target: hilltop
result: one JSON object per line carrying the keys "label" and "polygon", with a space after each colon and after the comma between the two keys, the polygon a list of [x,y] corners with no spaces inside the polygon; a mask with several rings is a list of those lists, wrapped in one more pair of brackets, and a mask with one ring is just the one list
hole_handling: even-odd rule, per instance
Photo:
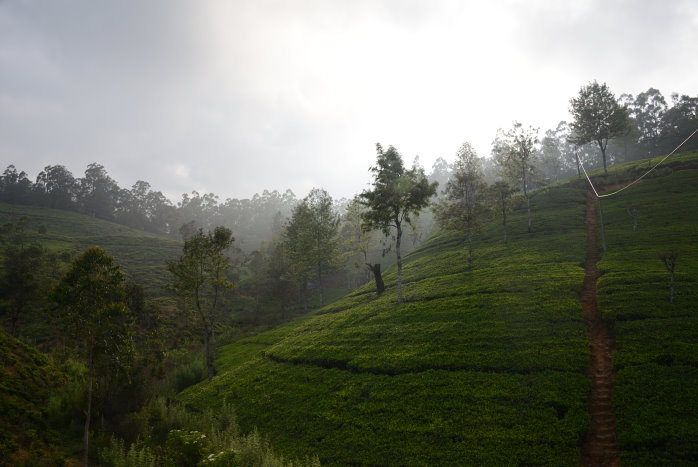
{"label": "hilltop", "polygon": [[[589,375],[590,349],[580,302],[587,246],[585,224],[587,182],[575,179],[543,189],[533,197],[533,234],[526,233],[524,212],[515,212],[509,222],[509,243],[503,243],[501,226],[492,221],[476,239],[473,266],[468,269],[463,235],[444,232],[432,238],[405,258],[405,304],[396,304],[394,269],[385,274],[387,293],[377,298],[370,284],[324,308],[265,333],[219,348],[218,377],[185,390],[178,398],[195,410],[220,406],[225,400],[235,406],[243,430],[255,426],[287,455],[317,454],[327,464],[411,465],[524,464],[578,465],[590,425],[588,402],[592,387]],[[616,379],[612,395],[621,459],[633,465],[697,461],[696,447],[698,362],[696,304],[698,268],[698,207],[695,202],[695,188],[698,184],[698,153],[675,156],[644,181],[603,203],[608,252],[601,252],[598,304],[614,343],[613,368]],[[657,160],[617,165],[607,176],[591,173],[598,186],[620,185],[643,172]],[[668,274],[656,253],[666,250],[679,250],[675,304],[668,303]],[[626,207],[641,204],[638,230],[634,233]]]}

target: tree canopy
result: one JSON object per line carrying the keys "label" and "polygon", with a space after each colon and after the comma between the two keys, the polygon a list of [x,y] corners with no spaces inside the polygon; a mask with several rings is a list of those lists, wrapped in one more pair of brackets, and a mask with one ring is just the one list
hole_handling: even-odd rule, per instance
{"label": "tree canopy", "polygon": [[602,154],[603,165],[605,173],[607,173],[607,165],[606,150],[609,139],[625,134],[630,130],[630,124],[628,110],[620,105],[606,83],[600,84],[595,81],[581,88],[578,97],[570,100],[570,111],[574,120],[571,125],[572,133],[570,141],[580,145],[596,141]]}
{"label": "tree canopy", "polygon": [[402,158],[396,148],[391,146],[385,151],[378,142],[377,147],[377,164],[370,169],[373,174],[373,189],[364,191],[359,195],[362,202],[368,209],[361,214],[366,229],[379,229],[387,236],[391,234],[391,229],[395,229],[398,276],[397,284],[398,302],[402,302],[402,261],[400,249],[404,223],[411,224],[414,216],[418,216],[419,212],[429,204],[430,198],[436,194],[438,182],[429,182],[422,168],[415,165],[410,169],[405,169]]}

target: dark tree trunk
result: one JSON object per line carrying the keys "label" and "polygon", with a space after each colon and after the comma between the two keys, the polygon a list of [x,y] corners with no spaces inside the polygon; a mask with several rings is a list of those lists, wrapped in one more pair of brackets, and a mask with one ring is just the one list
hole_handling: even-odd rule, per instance
{"label": "dark tree trunk", "polygon": [[211,380],[213,379],[214,373],[213,361],[211,351],[211,341],[212,331],[206,326],[205,333],[205,339],[206,351],[205,349],[206,354],[205,356],[208,373],[208,379]]}
{"label": "dark tree trunk", "polygon": [[472,263],[472,237],[471,228],[469,227],[468,226],[467,233],[469,247],[468,256],[468,266],[470,267]]}
{"label": "dark tree trunk", "polygon": [[323,297],[324,288],[323,290],[322,272],[322,267],[321,263],[318,263],[318,287],[319,293],[320,305],[322,308],[324,302]]}
{"label": "dark tree trunk", "polygon": [[578,178],[581,179],[581,175],[580,160],[578,154],[575,153],[576,159],[577,168],[578,172]]}
{"label": "dark tree trunk", "polygon": [[377,289],[377,294],[382,294],[385,289],[384,280],[383,282],[381,271],[381,267],[380,263],[373,265],[366,263],[367,266],[374,276]]}
{"label": "dark tree trunk", "polygon": [[532,233],[532,223],[531,214],[530,199],[527,195],[526,198],[527,203],[528,223],[528,233]]}
{"label": "dark tree trunk", "polygon": [[602,155],[603,162],[604,172],[607,176],[608,172],[607,169],[606,154],[606,147],[607,143],[606,141],[606,145],[604,145],[602,140],[598,140],[597,142],[598,142]]}
{"label": "dark tree trunk", "polygon": [[83,463],[84,467],[88,467],[89,441],[89,434],[91,415],[91,411],[93,392],[93,371],[94,367],[93,356],[94,340],[92,336],[90,336],[90,345],[88,359],[88,383],[87,406],[85,413],[84,438],[84,452]]}
{"label": "dark tree trunk", "polygon": [[401,228],[400,223],[396,223],[397,227],[396,244],[397,268],[398,268],[397,287],[398,299],[398,303],[402,303],[403,299],[402,292],[402,260],[400,250],[402,232]]}

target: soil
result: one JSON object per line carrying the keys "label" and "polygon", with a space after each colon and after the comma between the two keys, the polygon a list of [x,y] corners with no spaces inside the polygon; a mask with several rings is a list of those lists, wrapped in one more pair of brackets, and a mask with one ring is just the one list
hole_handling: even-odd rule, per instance
{"label": "soil", "polygon": [[592,390],[589,400],[590,426],[586,441],[582,448],[580,466],[616,466],[620,465],[616,431],[616,420],[611,403],[614,377],[612,358],[614,347],[614,341],[598,309],[596,290],[596,284],[600,274],[596,266],[600,256],[597,244],[596,227],[596,197],[588,191],[585,223],[587,230],[587,255],[585,263],[585,277],[580,301],[582,306],[586,332],[590,342],[591,355],[588,375],[592,381]]}

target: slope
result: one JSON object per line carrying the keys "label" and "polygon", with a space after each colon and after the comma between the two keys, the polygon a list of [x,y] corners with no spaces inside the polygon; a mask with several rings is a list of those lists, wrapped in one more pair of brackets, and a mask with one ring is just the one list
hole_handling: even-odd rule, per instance
{"label": "slope", "polygon": [[[579,465],[581,450],[590,427],[588,408],[591,384],[587,374],[590,355],[580,304],[587,244],[584,224],[587,183],[576,180],[547,189],[533,197],[534,234],[526,234],[525,213],[513,213],[508,244],[503,244],[500,225],[489,224],[478,239],[473,267],[468,269],[464,241],[461,235],[445,233],[433,238],[406,258],[405,277],[406,304],[395,304],[394,270],[385,275],[388,293],[377,298],[368,285],[325,308],[266,333],[220,348],[217,378],[185,390],[179,398],[195,410],[220,406],[223,400],[233,402],[244,430],[257,426],[280,451],[297,456],[308,452],[319,455],[322,463],[376,465],[493,465],[510,464]],[[651,195],[657,221],[641,218],[640,226],[647,225],[646,235],[627,242],[624,229],[633,223],[615,201],[604,202],[609,250],[599,262],[598,306],[615,332],[617,352],[613,358],[618,376],[613,398],[621,457],[639,465],[693,459],[696,420],[695,367],[697,323],[689,315],[695,299],[696,246],[695,187],[698,181],[698,153],[680,157],[634,189],[663,193],[664,202]],[[668,275],[653,253],[660,237],[683,252],[678,267],[677,308],[666,308]],[[618,184],[637,175],[648,162],[624,165],[596,182]],[[681,401],[676,409],[669,407],[674,386]]]}
{"label": "slope", "polygon": [[[616,374],[613,404],[617,419],[618,440],[622,463],[630,465],[677,465],[698,464],[698,316],[697,312],[698,291],[698,153],[670,157],[660,171],[658,178],[640,183],[632,188],[603,201],[605,227],[608,248],[598,265],[601,276],[598,282],[599,307],[614,334],[616,351],[613,361]],[[670,274],[657,255],[669,251],[678,252],[675,282],[676,297],[674,303],[669,302]],[[655,159],[637,165],[616,167],[615,171],[642,172],[659,160]],[[632,207],[638,209],[637,230],[633,229]]]}
{"label": "slope", "polygon": [[27,218],[27,230],[41,242],[50,251],[59,252],[64,251],[78,253],[91,246],[98,245],[112,255],[132,280],[145,287],[149,294],[159,294],[170,279],[165,266],[165,260],[176,259],[181,253],[181,243],[173,240],[74,212],[41,207],[0,203],[0,223],[16,222],[23,217]]}
{"label": "slope", "polygon": [[[393,287],[377,298],[370,285],[315,313],[264,334],[222,348],[217,365],[221,376],[182,393],[182,400],[198,409],[230,400],[236,407],[244,430],[256,425],[279,449],[296,456],[310,450],[328,464],[408,465],[435,464],[554,463],[577,466],[580,447],[588,426],[586,400],[590,387],[586,374],[589,355],[579,301],[586,244],[584,227],[585,191],[567,186],[553,188],[534,197],[534,235],[526,234],[525,218],[517,214],[510,223],[509,245],[503,244],[501,226],[489,224],[475,252],[474,267],[468,269],[462,235],[445,233],[434,238],[405,259],[405,304],[397,306]],[[385,283],[395,285],[394,272],[388,272]]]}
{"label": "slope", "polygon": [[59,371],[52,366],[41,353],[13,338],[0,329],[0,360],[3,364],[0,368],[0,460],[0,464],[15,465],[57,464],[65,462],[64,456],[56,447],[62,445],[59,434],[47,424],[47,403],[51,393],[63,383],[64,378]]}

